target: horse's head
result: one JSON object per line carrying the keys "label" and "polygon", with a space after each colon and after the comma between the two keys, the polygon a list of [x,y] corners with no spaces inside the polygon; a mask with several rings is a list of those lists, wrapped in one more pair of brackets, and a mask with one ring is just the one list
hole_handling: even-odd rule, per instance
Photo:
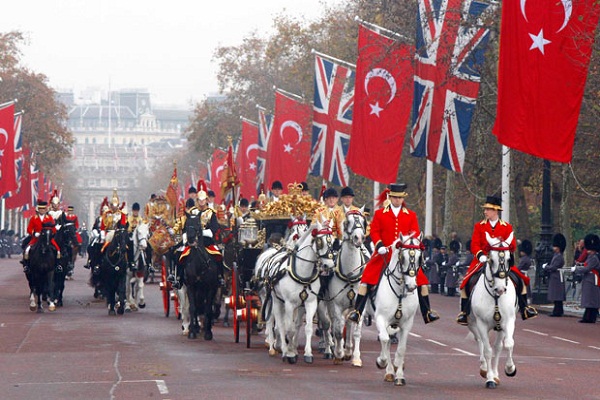
{"label": "horse's head", "polygon": [[416,280],[418,269],[421,265],[423,260],[422,254],[423,250],[422,237],[422,232],[417,238],[413,234],[406,236],[402,235],[396,240],[392,246],[393,253],[390,262],[389,268],[393,270],[390,272],[396,276],[400,274],[408,291],[413,292],[417,287]]}
{"label": "horse's head", "polygon": [[67,222],[61,227],[60,231],[62,238],[62,243],[67,246],[69,247],[73,247],[77,242],[76,235],[76,228],[74,223],[72,222]]}
{"label": "horse's head", "polygon": [[514,235],[512,232],[506,240],[499,240],[490,236],[488,232],[486,232],[486,239],[490,247],[488,254],[488,258],[487,265],[485,269],[485,278],[495,295],[499,296],[505,293],[507,288],[510,266],[509,267],[510,251],[511,244],[514,239]]}
{"label": "horse's head", "polygon": [[349,210],[345,215],[345,220],[343,224],[343,239],[346,241],[351,241],[354,246],[358,248],[362,245],[365,239],[366,233],[366,219],[363,213],[364,211],[364,207],[357,210]]}
{"label": "horse's head", "polygon": [[299,240],[305,242],[310,241],[310,245],[317,256],[317,263],[321,265],[325,269],[332,269],[334,266],[334,258],[333,243],[334,241],[332,229],[327,221],[316,221],[311,226],[311,230],[306,232]]}
{"label": "horse's head", "polygon": [[288,224],[289,233],[288,238],[294,241],[298,240],[308,229],[308,224],[305,216],[292,216],[291,220]]}
{"label": "horse's head", "polygon": [[134,244],[136,244],[140,250],[144,250],[147,248],[149,236],[150,235],[149,224],[148,222],[142,221],[137,226],[134,233]]}

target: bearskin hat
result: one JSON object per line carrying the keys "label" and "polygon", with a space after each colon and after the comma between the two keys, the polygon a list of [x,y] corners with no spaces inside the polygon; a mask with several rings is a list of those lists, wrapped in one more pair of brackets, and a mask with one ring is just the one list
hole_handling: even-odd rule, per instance
{"label": "bearskin hat", "polygon": [[526,239],[524,240],[523,240],[519,247],[519,250],[529,256],[531,256],[533,248],[531,241],[530,241]]}
{"label": "bearskin hat", "polygon": [[599,235],[593,234],[589,234],[585,236],[584,241],[585,248],[588,250],[593,250],[597,252],[600,252],[600,237],[597,236]]}
{"label": "bearskin hat", "polygon": [[458,241],[454,240],[452,241],[451,241],[449,245],[449,249],[455,253],[459,253],[460,249],[460,244]]}
{"label": "bearskin hat", "polygon": [[566,244],[566,239],[564,235],[560,233],[558,233],[553,236],[552,244],[553,248],[554,246],[559,248],[561,253],[565,252]]}

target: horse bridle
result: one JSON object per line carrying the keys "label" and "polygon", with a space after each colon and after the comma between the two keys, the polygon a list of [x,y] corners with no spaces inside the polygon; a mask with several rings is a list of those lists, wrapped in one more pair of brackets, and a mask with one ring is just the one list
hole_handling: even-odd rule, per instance
{"label": "horse bridle", "polygon": [[[323,268],[323,259],[328,260],[333,260],[334,256],[333,246],[332,231],[330,228],[324,228],[319,230],[315,229],[311,232],[312,237],[310,243],[301,248],[297,244],[294,248],[293,256],[291,258],[293,272],[291,275],[293,279],[302,284],[306,284],[314,282]],[[302,277],[298,276],[295,270],[295,261],[300,260],[308,262],[313,262],[313,261],[299,256],[298,253],[306,248],[310,248],[315,254],[317,258],[313,275],[310,277]],[[328,247],[324,253],[320,251],[326,247]],[[312,247],[316,245],[316,250]]]}
{"label": "horse bridle", "polygon": [[[366,229],[365,224],[360,220],[364,220],[364,216],[359,211],[353,210],[346,213],[346,217],[351,216],[353,221],[351,226],[347,217],[344,223],[344,233],[348,234],[348,237],[355,229],[361,229],[366,236]],[[349,237],[342,240],[352,242],[351,237]],[[355,244],[353,243],[356,247],[360,247]],[[350,225],[350,229],[346,229],[349,227]]]}
{"label": "horse bridle", "polygon": [[105,258],[110,265],[117,271],[122,267],[118,264],[126,257],[126,251],[122,251],[121,248],[124,247],[126,248],[126,244],[122,243],[124,239],[123,233],[125,232],[125,228],[117,228],[114,235],[112,240],[115,241],[116,239],[116,247],[112,254],[113,255],[118,252],[120,254],[118,259],[114,264],[111,260],[107,249],[105,254]]}
{"label": "horse bridle", "polygon": [[[496,272],[492,271],[492,261],[490,258],[486,263],[484,273],[485,279],[488,284],[486,288],[492,297],[496,296],[489,292],[489,290],[493,285],[494,278],[505,279],[505,283],[508,284],[509,271],[508,264],[505,255],[504,251],[510,251],[510,247],[491,247],[489,251],[497,251],[499,260],[498,261],[498,268]],[[490,277],[488,279],[488,269]]]}
{"label": "horse bridle", "polygon": [[[387,267],[384,273],[388,280],[392,280],[402,288],[402,293],[396,293],[394,286],[390,284],[391,289],[398,298],[405,297],[404,283],[405,281],[404,276],[416,277],[419,267],[422,263],[422,257],[419,257],[418,265],[417,263],[416,250],[422,250],[422,244],[412,244],[413,239],[410,239],[411,243],[407,244],[400,241],[397,242],[395,247],[400,253],[396,265],[392,268]],[[406,270],[397,267],[399,265],[404,266],[404,254],[403,250],[408,250],[409,257],[408,260],[408,266]],[[395,272],[400,269],[401,274],[398,276]]]}

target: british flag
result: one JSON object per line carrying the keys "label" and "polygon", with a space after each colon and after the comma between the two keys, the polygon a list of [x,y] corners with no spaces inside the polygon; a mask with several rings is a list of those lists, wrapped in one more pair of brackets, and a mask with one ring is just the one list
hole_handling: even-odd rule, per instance
{"label": "british flag", "polygon": [[259,124],[257,162],[257,167],[256,190],[259,194],[261,185],[265,183],[267,163],[268,145],[274,119],[272,114],[268,113],[265,109],[259,108],[258,114]]}
{"label": "british flag", "polygon": [[14,140],[15,173],[17,185],[17,187],[15,190],[7,192],[3,197],[7,199],[11,197],[16,195],[20,189],[21,185],[21,178],[23,165],[24,161],[22,143],[22,137],[21,133],[22,119],[23,114],[19,113],[14,116],[14,131],[15,135]]}
{"label": "british flag", "polygon": [[352,124],[352,113],[354,101],[354,88],[355,74],[354,70],[316,55],[315,60],[314,95],[312,141],[310,167],[311,175],[320,176],[336,185],[347,186],[349,182],[349,174],[345,159],[348,151]]}
{"label": "british flag", "polygon": [[484,61],[484,54],[489,38],[489,29],[484,22],[491,12],[495,12],[496,6],[470,0],[418,0],[416,47],[416,64],[414,81],[413,124],[409,151],[415,156],[424,157],[449,169],[458,172],[462,171],[471,122],[478,94],[480,78],[480,69]]}

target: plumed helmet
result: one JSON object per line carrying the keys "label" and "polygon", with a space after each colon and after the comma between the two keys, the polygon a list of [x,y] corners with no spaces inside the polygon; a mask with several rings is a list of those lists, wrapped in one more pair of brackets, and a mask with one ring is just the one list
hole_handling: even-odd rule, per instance
{"label": "plumed helmet", "polygon": [[342,189],[341,192],[340,196],[342,197],[346,196],[350,196],[354,197],[355,195],[355,194],[352,188],[347,186]]}
{"label": "plumed helmet", "polygon": [[460,250],[460,244],[458,241],[454,240],[452,241],[451,241],[449,245],[449,249],[455,253],[458,253]]}
{"label": "plumed helmet", "polygon": [[564,235],[560,233],[558,233],[553,236],[552,245],[554,247],[559,247],[561,253],[565,251],[566,245],[566,239]]}
{"label": "plumed helmet", "polygon": [[116,187],[113,190],[113,194],[110,203],[113,206],[118,206],[120,201],[119,200]]}
{"label": "plumed helmet", "polygon": [[51,203],[55,205],[58,205],[60,203],[60,199],[57,191],[56,188],[53,192],[51,199]]}
{"label": "plumed helmet", "polygon": [[585,236],[584,241],[585,248],[588,250],[593,250],[599,252],[600,252],[600,238],[595,234],[589,234]]}
{"label": "plumed helmet", "polygon": [[204,180],[199,180],[197,185],[198,195],[198,199],[200,200],[204,200],[208,197],[207,192],[208,188]]}
{"label": "plumed helmet", "polygon": [[132,207],[132,211],[139,211],[140,209],[140,204],[136,202],[134,203],[133,203]]}
{"label": "plumed helmet", "polygon": [[[523,240],[519,247],[519,250],[526,254],[526,255],[531,256],[533,248],[531,241],[530,241],[526,239],[524,240]],[[563,251],[565,250],[561,250],[561,252]]]}
{"label": "plumed helmet", "polygon": [[339,197],[337,191],[333,188],[327,188],[323,194],[323,199],[326,199],[332,197]]}
{"label": "plumed helmet", "polygon": [[273,181],[271,186],[271,190],[278,189],[283,190],[283,186],[281,182],[277,180],[275,181]]}

